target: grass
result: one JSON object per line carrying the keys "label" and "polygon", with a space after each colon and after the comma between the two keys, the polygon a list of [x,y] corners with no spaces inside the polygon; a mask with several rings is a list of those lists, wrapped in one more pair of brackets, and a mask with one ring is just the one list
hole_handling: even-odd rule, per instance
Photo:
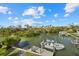
{"label": "grass", "polygon": [[8,54],[8,51],[5,49],[0,48],[0,56],[4,56]]}
{"label": "grass", "polygon": [[35,37],[21,37],[21,41],[26,41],[30,42],[36,38],[39,36]]}
{"label": "grass", "polygon": [[37,37],[22,37],[22,40],[20,41],[26,41],[30,43],[34,44],[39,42],[39,36],[35,36]]}
{"label": "grass", "polygon": [[0,48],[0,56],[5,56],[9,54],[12,50],[12,49],[7,50],[3,48]]}

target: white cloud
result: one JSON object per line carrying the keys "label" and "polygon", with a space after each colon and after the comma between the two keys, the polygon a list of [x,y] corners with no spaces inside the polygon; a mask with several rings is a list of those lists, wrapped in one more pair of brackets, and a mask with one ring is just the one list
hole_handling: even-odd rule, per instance
{"label": "white cloud", "polygon": [[45,10],[43,6],[39,6],[41,7],[38,7],[38,11],[39,15],[43,16]]}
{"label": "white cloud", "polygon": [[35,14],[35,8],[30,8],[26,10],[25,10],[23,14],[22,13],[23,16],[27,15],[31,15],[34,16]]}
{"label": "white cloud", "polygon": [[57,13],[55,14],[54,15],[55,18],[59,16],[58,15]]}
{"label": "white cloud", "polygon": [[13,25],[21,25],[21,22],[19,20],[15,20],[11,23],[13,23]]}
{"label": "white cloud", "polygon": [[12,12],[10,11],[8,11],[8,14],[12,14]]}
{"label": "white cloud", "polygon": [[8,20],[12,20],[12,17],[8,17]]}
{"label": "white cloud", "polygon": [[9,10],[9,8],[8,7],[0,6],[0,13],[7,14],[7,13]]}
{"label": "white cloud", "polygon": [[45,10],[43,6],[38,6],[40,7],[32,7],[28,9],[25,10],[22,15],[24,16],[29,15],[35,18],[41,18],[39,17],[44,16],[44,14]]}
{"label": "white cloud", "polygon": [[16,17],[13,19],[17,20],[20,18]]}
{"label": "white cloud", "polygon": [[25,19],[21,21],[24,25],[27,24],[31,26],[35,24],[42,24],[42,22],[35,21],[32,19]]}
{"label": "white cloud", "polygon": [[71,13],[75,11],[76,7],[79,7],[79,3],[70,3],[66,4],[66,5],[64,9],[66,13]]}
{"label": "white cloud", "polygon": [[36,21],[32,19],[24,19],[22,20],[14,20],[12,23],[15,25],[22,25],[23,26],[27,24],[31,26],[36,24],[40,24],[39,25],[43,23],[44,22],[39,21],[41,22]]}
{"label": "white cloud", "polygon": [[20,18],[16,17],[8,17],[8,20],[15,21],[13,20],[18,20]]}
{"label": "white cloud", "polygon": [[68,17],[69,15],[70,14],[65,14],[64,17]]}
{"label": "white cloud", "polygon": [[75,11],[78,6],[79,8],[79,3],[67,3],[64,9],[67,17],[68,16],[70,15],[67,15]]}
{"label": "white cloud", "polygon": [[8,16],[9,23],[10,25],[14,25],[14,26],[18,25],[22,24],[21,23],[18,17],[14,17],[10,16],[9,18]]}

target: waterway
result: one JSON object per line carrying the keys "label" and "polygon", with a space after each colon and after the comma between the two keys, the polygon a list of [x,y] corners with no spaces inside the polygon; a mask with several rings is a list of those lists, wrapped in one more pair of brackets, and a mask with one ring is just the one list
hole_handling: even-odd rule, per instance
{"label": "waterway", "polygon": [[[60,36],[60,38],[58,34],[50,34],[52,35],[48,34],[43,34],[41,35],[37,38],[33,39],[33,41],[32,42],[28,42],[30,43],[28,44],[24,42],[22,42],[19,44],[21,48],[24,48],[30,45],[31,46],[35,45],[36,46],[40,47],[40,43],[42,40],[51,39],[49,40],[54,40],[54,41],[62,44],[66,47],[63,49],[55,52],[55,56],[79,56],[79,45],[75,45],[71,43],[71,40],[74,40],[74,38],[67,36],[69,37],[64,36]],[[21,53],[17,55],[23,55]],[[27,39],[27,38],[26,37],[26,39]]]}

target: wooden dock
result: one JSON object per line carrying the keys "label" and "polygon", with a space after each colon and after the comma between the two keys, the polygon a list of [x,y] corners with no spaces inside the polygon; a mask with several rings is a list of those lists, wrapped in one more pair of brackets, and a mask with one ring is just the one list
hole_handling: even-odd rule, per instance
{"label": "wooden dock", "polygon": [[25,50],[25,49],[20,48],[16,47],[12,47],[12,48],[20,50],[20,51],[32,53],[40,56],[53,56],[54,54],[54,52],[49,51],[45,49],[42,49],[42,52],[40,54],[40,50],[41,48],[38,49],[39,53],[35,52],[34,52],[30,49]]}
{"label": "wooden dock", "polygon": [[16,47],[12,47],[12,48],[20,50],[20,51],[32,53],[37,55],[41,56],[41,54],[33,52],[29,50],[27,50],[20,48]]}

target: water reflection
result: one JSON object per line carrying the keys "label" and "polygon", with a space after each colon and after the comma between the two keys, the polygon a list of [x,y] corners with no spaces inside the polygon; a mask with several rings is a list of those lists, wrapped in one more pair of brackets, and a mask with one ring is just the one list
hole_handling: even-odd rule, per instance
{"label": "water reflection", "polygon": [[25,41],[21,41],[23,42],[19,42],[18,45],[19,48],[23,48],[29,45],[29,43]]}

